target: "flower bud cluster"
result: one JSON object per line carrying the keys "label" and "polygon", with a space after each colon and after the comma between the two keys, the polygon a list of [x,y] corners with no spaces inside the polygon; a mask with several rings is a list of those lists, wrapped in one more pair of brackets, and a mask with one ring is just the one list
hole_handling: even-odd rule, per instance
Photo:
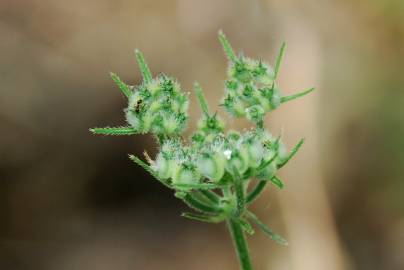
{"label": "flower bud cluster", "polygon": [[225,125],[223,120],[216,114],[212,115],[214,116],[207,115],[203,115],[201,119],[198,121],[197,130],[192,137],[192,141],[197,144],[201,145],[206,142],[211,142],[215,140],[216,136],[223,133]]}
{"label": "flower bud cluster", "polygon": [[213,183],[223,183],[226,172],[231,176],[239,175],[244,176],[248,171],[248,177],[257,177],[263,180],[268,180],[274,176],[277,170],[277,165],[282,163],[286,156],[286,152],[283,145],[279,139],[273,138],[269,132],[262,130],[252,131],[241,134],[231,130],[226,136],[222,133],[218,133],[214,136],[208,136],[203,140],[198,141],[188,146],[184,146],[179,139],[169,139],[162,145],[160,153],[157,156],[153,168],[159,177],[166,180],[170,178],[173,185],[181,185],[196,184],[207,181]]}
{"label": "flower bud cluster", "polygon": [[134,129],[140,133],[146,133],[150,132],[156,134],[179,134],[185,129],[188,117],[187,113],[189,101],[187,95],[182,92],[179,84],[175,79],[161,75],[149,82],[145,82],[137,88],[129,98],[128,105],[126,111],[126,120]]}
{"label": "flower bud cluster", "polygon": [[[303,96],[314,90],[313,88],[287,96],[281,96],[275,81],[285,45],[282,45],[273,70],[269,64],[242,56],[236,56],[229,42],[221,31],[218,36],[229,62],[228,77],[225,83],[225,95],[222,104],[232,117],[244,117],[256,124],[256,128],[240,133],[236,131],[224,132],[224,122],[216,113],[212,114],[199,83],[195,83],[194,88],[202,113],[195,132],[187,142],[180,136],[186,126],[188,118],[188,95],[183,93],[178,82],[172,78],[160,74],[155,80],[141,52],[135,49],[135,54],[143,79],[143,83],[133,88],[122,81],[113,72],[111,76],[121,91],[128,99],[128,106],[125,110],[128,126],[107,127],[90,129],[94,134],[113,135],[133,135],[141,133],[154,133],[158,139],[159,151],[154,160],[145,152],[147,163],[133,155],[128,156],[165,186],[175,190],[175,196],[181,199],[190,207],[200,213],[183,213],[184,217],[202,221],[217,223],[228,219],[234,237],[242,237],[244,231],[252,235],[253,231],[250,221],[254,223],[264,232],[280,244],[288,243],[264,224],[247,208],[261,193],[269,181],[281,189],[284,183],[275,175],[296,153],[304,142],[303,138],[288,154],[280,138],[273,137],[264,127],[264,117],[266,113],[277,108],[280,104]],[[249,185],[254,177],[258,183],[250,190]]]}
{"label": "flower bud cluster", "polygon": [[266,113],[277,108],[281,102],[281,98],[279,90],[274,81],[275,79],[275,74],[271,66],[260,60],[255,60],[242,56],[240,56],[230,62],[228,73],[228,78],[225,84],[225,96],[223,101],[223,105],[228,112],[235,117],[244,117],[255,123],[261,122],[265,114]]}

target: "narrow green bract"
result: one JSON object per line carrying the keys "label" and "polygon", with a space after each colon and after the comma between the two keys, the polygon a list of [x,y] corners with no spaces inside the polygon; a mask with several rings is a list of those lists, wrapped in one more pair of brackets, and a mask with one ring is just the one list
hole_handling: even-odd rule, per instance
{"label": "narrow green bract", "polygon": [[252,269],[245,233],[253,234],[254,230],[250,222],[280,244],[287,244],[286,240],[274,232],[246,208],[261,195],[267,184],[271,183],[278,188],[284,188],[284,183],[277,175],[278,171],[293,157],[303,144],[303,138],[288,154],[280,136],[275,137],[265,127],[265,117],[267,113],[277,108],[283,103],[305,95],[314,90],[313,88],[288,96],[283,96],[276,81],[285,47],[283,43],[274,67],[263,61],[249,58],[235,52],[224,34],[220,30],[219,38],[229,62],[224,94],[221,104],[231,117],[239,118],[244,117],[254,124],[256,128],[245,131],[225,131],[225,121],[220,118],[216,111],[210,111],[200,83],[195,83],[195,93],[201,109],[202,115],[194,132],[187,140],[180,136],[186,128],[188,119],[188,94],[184,93],[176,79],[163,74],[153,77],[143,55],[139,50],[134,50],[144,82],[136,86],[129,86],[116,75],[111,72],[111,77],[128,100],[128,105],[125,111],[127,126],[98,128],[89,129],[95,134],[117,135],[153,134],[159,145],[159,150],[154,160],[145,153],[146,162],[131,154],[131,159],[164,185],[173,190],[176,197],[183,201],[196,213],[185,213],[181,216],[194,220],[215,223],[226,221],[234,241],[242,270]]}

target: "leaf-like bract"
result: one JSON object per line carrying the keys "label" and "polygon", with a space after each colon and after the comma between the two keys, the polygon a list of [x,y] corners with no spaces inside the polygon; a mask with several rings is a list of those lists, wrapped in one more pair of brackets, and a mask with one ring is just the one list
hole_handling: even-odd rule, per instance
{"label": "leaf-like bract", "polygon": [[102,128],[91,128],[90,131],[91,132],[94,134],[107,135],[119,136],[120,135],[133,135],[138,133],[134,128],[130,127],[106,127]]}
{"label": "leaf-like bract", "polygon": [[281,236],[273,231],[266,225],[262,222],[252,213],[248,211],[247,214],[250,219],[266,234],[273,240],[279,244],[284,245],[288,245],[288,242]]}

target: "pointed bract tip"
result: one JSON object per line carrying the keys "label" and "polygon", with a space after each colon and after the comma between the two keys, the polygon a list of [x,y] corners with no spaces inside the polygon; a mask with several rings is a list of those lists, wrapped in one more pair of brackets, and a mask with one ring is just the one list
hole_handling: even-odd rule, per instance
{"label": "pointed bract tip", "polygon": [[287,96],[281,97],[281,103],[283,103],[299,98],[304,96],[314,91],[316,89],[313,87],[308,89],[291,95]]}
{"label": "pointed bract tip", "polygon": [[277,57],[276,59],[274,71],[274,78],[276,79],[278,75],[280,67],[280,66],[283,56],[285,50],[286,44],[285,42],[282,42],[282,44]]}
{"label": "pointed bract tip", "polygon": [[152,74],[146,62],[142,53],[136,48],[135,51],[136,60],[137,60],[144,82],[147,83],[151,82],[152,78]]}
{"label": "pointed bract tip", "polygon": [[235,62],[237,59],[237,57],[230,44],[230,43],[224,34],[223,31],[219,30],[218,36],[220,43],[221,43],[224,50],[225,54],[229,60]]}
{"label": "pointed bract tip", "polygon": [[144,57],[142,52],[137,48],[135,48],[134,52],[137,57],[142,57],[143,58]]}

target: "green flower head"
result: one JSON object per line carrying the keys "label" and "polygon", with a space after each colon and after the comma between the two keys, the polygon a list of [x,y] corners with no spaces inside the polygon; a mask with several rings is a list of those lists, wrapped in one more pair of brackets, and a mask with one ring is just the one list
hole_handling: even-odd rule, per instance
{"label": "green flower head", "polygon": [[140,51],[134,51],[143,77],[143,82],[136,86],[130,86],[125,83],[115,74],[110,75],[129,102],[125,112],[127,126],[98,128],[91,129],[92,133],[108,135],[130,135],[151,133],[157,138],[158,150],[154,159],[145,152],[146,162],[131,154],[131,159],[146,170],[157,180],[165,186],[173,190],[176,197],[182,200],[197,213],[183,213],[186,218],[215,223],[227,221],[234,237],[240,239],[246,233],[254,233],[250,221],[280,244],[288,243],[264,224],[247,208],[260,195],[268,182],[282,189],[284,185],[277,175],[279,170],[293,157],[303,144],[303,139],[288,152],[280,136],[274,137],[265,127],[265,115],[278,108],[281,104],[305,95],[313,90],[312,88],[290,96],[283,96],[277,82],[277,77],[284,48],[283,44],[273,67],[262,60],[258,60],[235,54],[229,42],[222,32],[219,32],[219,38],[229,62],[221,106],[229,113],[230,117],[239,118],[244,117],[255,126],[247,131],[225,131],[225,122],[216,111],[211,112],[199,82],[194,84],[194,89],[202,113],[195,131],[188,140],[182,135],[187,125],[189,100],[188,94],[183,92],[178,81],[174,78],[163,74],[153,77]]}

